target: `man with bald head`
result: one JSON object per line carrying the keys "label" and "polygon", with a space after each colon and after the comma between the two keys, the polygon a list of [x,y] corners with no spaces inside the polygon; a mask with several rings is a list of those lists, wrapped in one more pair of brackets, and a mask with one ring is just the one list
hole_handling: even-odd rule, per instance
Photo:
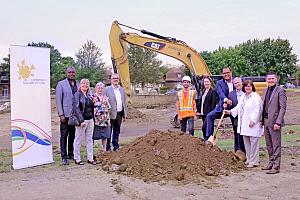
{"label": "man with bald head", "polygon": [[[69,164],[68,159],[72,159],[74,158],[73,151],[73,144],[75,136],[75,127],[73,126],[68,125],[68,120],[71,114],[72,110],[72,108],[73,96],[78,89],[79,85],[80,84],[76,82],[75,78],[76,72],[74,67],[73,66],[69,66],[66,70],[66,79],[59,81],[56,88],[56,103],[58,115],[60,119],[60,146],[62,162],[63,165],[67,165]],[[68,152],[67,149],[67,143],[68,145]]]}
{"label": "man with bald head", "polygon": [[[241,97],[244,93],[242,90],[243,82],[242,84],[242,79],[238,77],[237,77],[233,79],[233,82],[235,89],[229,93],[228,98],[229,99],[230,99],[232,103],[228,106],[226,103],[225,107],[227,106],[226,110],[227,109],[229,110],[233,108],[237,105],[241,98]],[[238,133],[237,134],[238,116],[234,117],[230,116],[234,132],[234,151],[240,150],[244,152],[245,152],[245,148],[243,138],[243,136]]]}

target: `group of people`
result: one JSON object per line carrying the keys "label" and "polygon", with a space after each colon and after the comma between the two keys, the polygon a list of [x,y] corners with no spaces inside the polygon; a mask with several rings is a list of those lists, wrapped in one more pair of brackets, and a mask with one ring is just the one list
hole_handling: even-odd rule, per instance
{"label": "group of people", "polygon": [[[90,87],[90,83],[88,79],[82,79],[79,84],[75,79],[76,72],[74,67],[71,66],[66,69],[67,78],[59,82],[58,83],[56,89],[56,101],[57,109],[60,120],[60,146],[62,162],[63,165],[68,165],[69,163],[68,159],[74,160],[77,165],[84,165],[80,155],[81,143],[84,138],[86,140],[87,156],[87,163],[95,165],[96,163],[93,149],[95,140],[101,140],[102,144],[102,149],[104,152],[111,151],[111,142],[114,151],[119,151],[119,138],[122,121],[127,115],[127,104],[124,90],[120,85],[119,74],[113,74],[111,77],[111,85],[107,87],[101,82],[97,82],[94,93],[91,92]],[[78,126],[71,125],[68,123],[69,119],[73,115],[78,120],[79,124]]]}
{"label": "group of people", "polygon": [[223,78],[217,82],[215,90],[212,87],[212,79],[206,75],[203,79],[204,90],[202,95],[197,99],[197,92],[191,88],[191,78],[185,75],[182,80],[183,90],[177,92],[177,112],[181,127],[181,131],[186,132],[187,126],[189,134],[194,135],[194,119],[197,117],[201,118],[203,122],[202,131],[204,140],[208,140],[209,137],[213,135],[214,129],[214,123],[215,119],[220,119],[223,113],[230,117],[233,126],[234,136],[234,148],[235,152],[239,150],[246,154],[246,167],[251,168],[259,166],[259,139],[264,134],[269,158],[269,164],[261,169],[266,170],[268,174],[275,174],[280,172],[281,148],[281,129],[284,124],[284,117],[286,109],[287,99],[285,91],[282,87],[278,86],[278,76],[273,72],[269,72],[266,77],[266,81],[268,85],[267,89],[263,91],[262,97],[257,93],[254,85],[251,80],[245,80],[243,83],[240,77],[232,78],[232,69],[229,67],[224,67],[222,71]]}
{"label": "group of people", "polygon": [[[177,92],[177,102],[176,102],[178,117],[181,127],[181,131],[186,132],[187,128],[189,133],[194,136],[194,119],[197,117],[201,118],[203,122],[202,131],[204,140],[208,140],[209,137],[213,135],[214,129],[214,120],[220,118],[223,113],[230,117],[233,126],[234,136],[234,152],[240,150],[246,154],[246,164],[248,168],[259,166],[259,139],[264,133],[269,159],[268,166],[261,168],[269,174],[274,174],[279,173],[280,169],[281,151],[281,129],[284,124],[284,117],[286,109],[287,97],[284,89],[277,85],[278,81],[277,75],[273,72],[269,72],[266,77],[268,88],[263,92],[262,99],[257,92],[251,80],[242,81],[240,77],[232,78],[232,69],[229,67],[224,67],[222,71],[223,78],[217,82],[215,89],[212,88],[212,78],[206,75],[203,79],[204,89],[201,96],[191,88],[191,78],[185,75],[182,80],[183,89]],[[93,152],[94,140],[102,140],[102,151],[111,151],[111,142],[114,151],[119,151],[119,137],[122,120],[126,119],[127,113],[127,104],[124,90],[120,85],[120,79],[118,74],[111,75],[111,85],[106,88],[104,83],[100,82],[96,84],[94,94],[90,90],[90,84],[88,79],[82,79],[78,84],[75,79],[76,69],[70,66],[66,70],[67,78],[58,83],[56,89],[56,99],[57,109],[60,120],[60,146],[62,162],[63,165],[69,165],[68,159],[73,159],[77,165],[83,165],[80,153],[81,143],[84,138],[86,141],[87,155],[87,162],[91,164],[96,164]],[[73,115],[80,121],[78,126],[69,125],[68,120]]]}

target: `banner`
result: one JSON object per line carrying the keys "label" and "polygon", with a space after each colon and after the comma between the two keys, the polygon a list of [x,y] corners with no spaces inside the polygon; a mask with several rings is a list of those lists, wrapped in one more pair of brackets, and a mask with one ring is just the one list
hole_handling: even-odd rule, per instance
{"label": "banner", "polygon": [[46,48],[18,46],[10,46],[10,69],[11,103],[11,128],[12,142],[13,168],[16,169],[45,164],[53,162],[52,146],[51,121],[50,83],[50,49]]}

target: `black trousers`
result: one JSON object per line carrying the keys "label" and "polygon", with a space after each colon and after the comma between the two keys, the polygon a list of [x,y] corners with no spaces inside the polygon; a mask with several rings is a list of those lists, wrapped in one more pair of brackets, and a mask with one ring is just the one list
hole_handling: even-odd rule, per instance
{"label": "black trousers", "polygon": [[202,115],[200,116],[201,118],[203,123],[202,124],[203,140],[204,139],[206,138],[206,125],[205,120],[207,115]]}
{"label": "black trousers", "polygon": [[235,118],[231,117],[230,116],[232,124],[234,133],[234,151],[236,152],[238,150],[242,150],[240,151],[246,152],[245,149],[244,143],[243,136],[238,133],[237,132],[237,125],[234,125],[234,119]]}
{"label": "black trousers", "polygon": [[111,124],[111,130],[110,137],[107,142],[106,149],[108,151],[112,150],[111,149],[111,144],[112,142],[113,149],[115,152],[118,148],[119,150],[119,138],[121,126],[122,123],[123,111],[117,113],[116,119],[112,119],[110,120]]}
{"label": "black trousers", "polygon": [[[75,126],[72,126],[68,125],[68,118],[66,118],[66,122],[61,122],[60,125],[60,142],[61,158],[63,159],[72,158],[73,156],[73,146],[75,135]],[[67,150],[67,144],[68,146],[68,153]]]}

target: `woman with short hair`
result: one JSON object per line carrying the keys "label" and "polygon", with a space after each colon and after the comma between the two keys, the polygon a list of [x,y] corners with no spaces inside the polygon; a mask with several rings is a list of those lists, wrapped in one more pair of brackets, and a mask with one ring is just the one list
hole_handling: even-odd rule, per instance
{"label": "woman with short hair", "polygon": [[110,122],[109,111],[111,107],[109,103],[108,98],[104,93],[105,84],[101,82],[98,82],[95,87],[95,94],[93,95],[94,107],[94,127],[93,140],[102,140],[102,149],[105,153],[107,141],[110,137]]}

